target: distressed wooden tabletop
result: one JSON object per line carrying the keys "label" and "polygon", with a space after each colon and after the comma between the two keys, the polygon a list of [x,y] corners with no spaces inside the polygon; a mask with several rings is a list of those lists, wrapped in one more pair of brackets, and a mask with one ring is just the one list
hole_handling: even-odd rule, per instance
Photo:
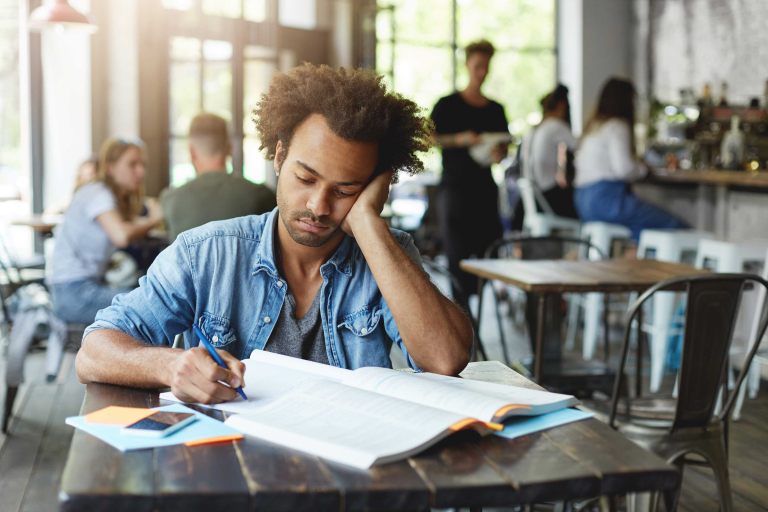
{"label": "distressed wooden tabletop", "polygon": [[632,291],[641,292],[659,282],[675,277],[697,274],[710,273],[705,269],[699,269],[687,264],[665,262],[648,259],[633,260],[611,259],[595,261],[589,260],[525,260],[503,259],[484,259],[480,260],[461,260],[460,265],[463,270],[485,279],[499,280],[528,292],[543,293],[627,292]]}
{"label": "distressed wooden tabletop", "polygon": [[[124,453],[81,431],[75,432],[63,476],[60,497],[62,511],[203,511],[305,511],[421,510],[427,508],[502,506],[676,488],[680,477],[676,469],[596,420],[589,419],[511,440],[492,435],[481,439],[450,439],[414,458],[362,471],[327,461],[300,452],[248,437],[238,442],[195,447],[175,446]],[[156,407],[162,405],[157,392],[91,383],[87,388],[81,415],[109,406]],[[471,363],[463,377],[529,387],[536,386],[497,362]],[[199,408],[216,419],[224,418],[219,411]]]}

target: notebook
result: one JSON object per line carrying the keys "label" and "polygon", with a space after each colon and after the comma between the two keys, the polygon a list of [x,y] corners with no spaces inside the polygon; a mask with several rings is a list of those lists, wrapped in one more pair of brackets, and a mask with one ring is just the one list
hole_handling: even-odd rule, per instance
{"label": "notebook", "polygon": [[[516,416],[537,416],[577,405],[579,400],[571,396],[426,373],[417,374],[376,367],[365,367],[352,371],[255,350],[246,362],[245,391],[249,401],[240,399],[217,407],[237,414],[227,419],[226,424],[245,434],[355,467],[364,469],[414,455],[459,430],[472,430],[482,435],[492,432],[502,420]],[[169,399],[174,395],[163,394],[161,398]]]}

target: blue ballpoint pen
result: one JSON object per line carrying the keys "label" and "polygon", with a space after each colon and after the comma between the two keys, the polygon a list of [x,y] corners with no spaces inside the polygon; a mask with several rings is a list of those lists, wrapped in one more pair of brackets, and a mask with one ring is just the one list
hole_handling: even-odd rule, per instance
{"label": "blue ballpoint pen", "polygon": [[[210,355],[218,365],[225,369],[229,369],[213,347],[211,343],[207,338],[201,329],[195,325],[193,325],[193,329]],[[248,400],[242,389],[242,386],[235,389],[243,399]]]}

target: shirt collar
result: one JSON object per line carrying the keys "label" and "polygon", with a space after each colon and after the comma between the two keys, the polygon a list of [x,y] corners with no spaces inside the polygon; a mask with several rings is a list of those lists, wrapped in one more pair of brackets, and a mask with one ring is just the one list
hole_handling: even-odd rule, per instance
{"label": "shirt collar", "polygon": [[[279,277],[274,258],[274,231],[279,220],[279,215],[278,208],[275,208],[268,216],[263,228],[255,260],[253,272],[254,275],[261,271],[265,271],[277,280]],[[352,245],[351,237],[345,234],[341,243],[331,258],[320,267],[321,274],[325,275],[326,269],[333,267],[339,272],[348,276],[352,274],[349,262]]]}

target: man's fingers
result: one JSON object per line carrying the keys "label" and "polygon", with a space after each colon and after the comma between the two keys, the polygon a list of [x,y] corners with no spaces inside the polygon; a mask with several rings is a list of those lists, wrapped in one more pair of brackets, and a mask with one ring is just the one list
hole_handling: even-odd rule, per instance
{"label": "man's fingers", "polygon": [[197,352],[195,359],[195,366],[202,376],[208,380],[213,382],[220,381],[229,383],[232,378],[232,374],[229,370],[218,365],[203,348],[203,352]]}
{"label": "man's fingers", "polygon": [[238,395],[235,389],[220,383],[207,380],[200,374],[200,378],[192,379],[192,384],[198,388],[205,395],[206,399],[202,403],[208,404],[234,400]]}
{"label": "man's fingers", "polygon": [[244,363],[224,350],[217,350],[222,359],[229,368],[231,372],[230,381],[227,381],[229,385],[235,388],[242,386],[245,387],[244,375],[246,367]]}

